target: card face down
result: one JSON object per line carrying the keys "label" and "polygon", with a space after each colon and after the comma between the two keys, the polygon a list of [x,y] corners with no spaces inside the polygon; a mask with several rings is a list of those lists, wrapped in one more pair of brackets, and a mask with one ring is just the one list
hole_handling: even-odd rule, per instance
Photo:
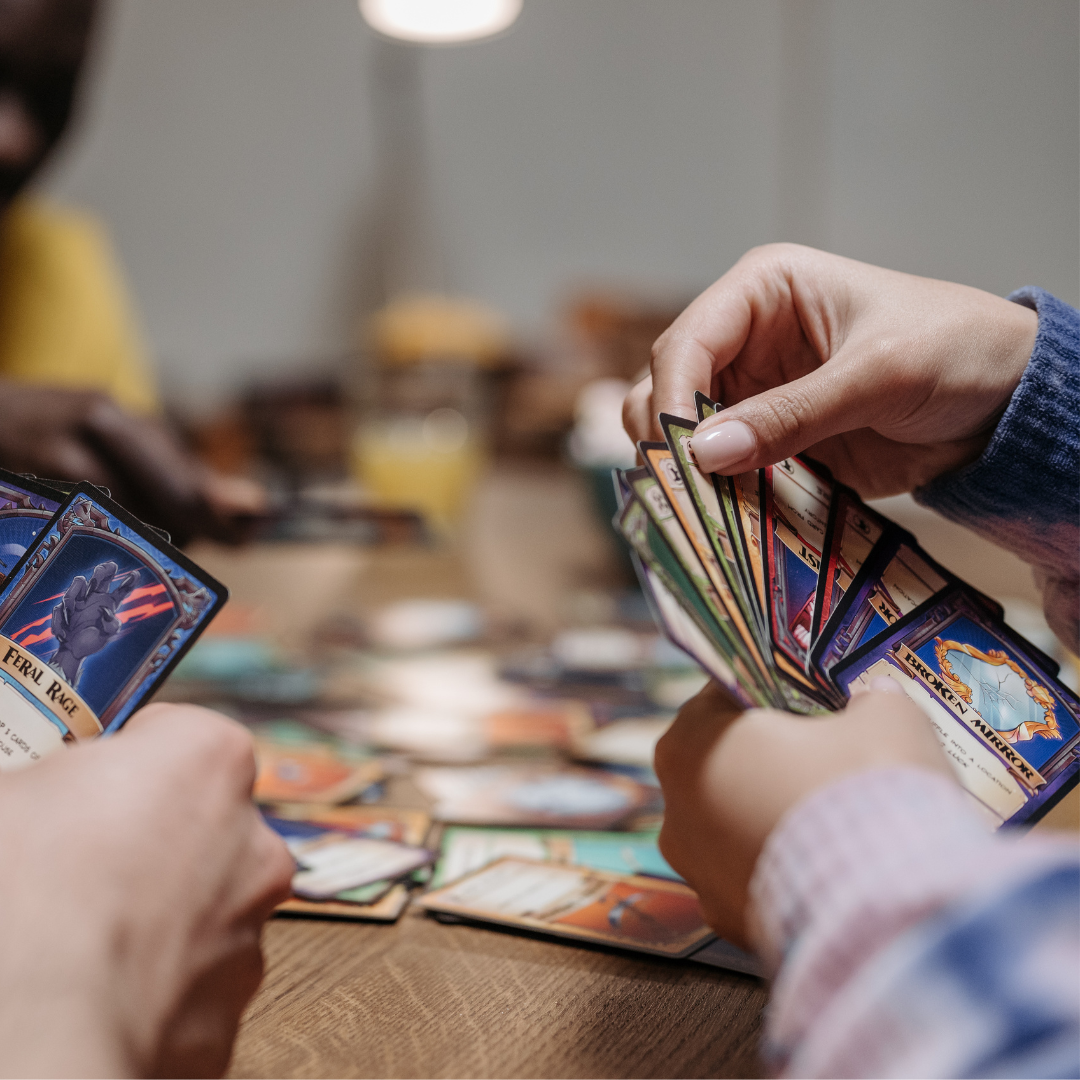
{"label": "card face down", "polygon": [[0,593],[0,693],[4,694],[3,727],[0,731],[0,769],[19,767],[55,750],[62,742],[81,740],[116,730],[146,701],[228,598],[226,589],[152,531],[87,484],[77,485],[9,574]]}
{"label": "card face down", "polygon": [[670,957],[682,957],[694,952],[714,936],[706,923],[696,895],[685,884],[653,878],[612,873],[576,866],[539,862],[509,856],[421,898],[419,904],[427,910],[589,942]]}
{"label": "card face down", "polygon": [[1046,669],[1043,656],[998,619],[972,590],[957,585],[903,617],[889,629],[836,665],[833,673],[839,687],[849,696],[866,687],[875,676],[893,677],[930,718],[961,783],[995,825],[1027,823],[1041,816],[1076,783],[1080,768],[1080,701]]}

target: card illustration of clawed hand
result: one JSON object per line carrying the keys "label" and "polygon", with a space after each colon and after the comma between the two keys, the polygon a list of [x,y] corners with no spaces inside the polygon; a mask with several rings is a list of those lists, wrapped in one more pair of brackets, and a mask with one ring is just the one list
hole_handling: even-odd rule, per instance
{"label": "card illustration of clawed hand", "polygon": [[[615,472],[615,488],[621,506],[614,523],[630,545],[635,566],[657,623],[672,641],[690,655],[745,708],[766,704],[809,715],[835,710],[881,675],[894,679],[930,719],[961,784],[993,825],[1032,823],[1045,814],[1080,779],[1080,700],[1057,679],[1058,665],[1005,624],[1001,606],[934,561],[911,534],[869,506],[812,459],[797,456],[738,477],[708,476],[698,469],[690,444],[695,422],[661,414],[665,443],[640,443],[641,468]],[[698,394],[698,422],[722,408]]]}

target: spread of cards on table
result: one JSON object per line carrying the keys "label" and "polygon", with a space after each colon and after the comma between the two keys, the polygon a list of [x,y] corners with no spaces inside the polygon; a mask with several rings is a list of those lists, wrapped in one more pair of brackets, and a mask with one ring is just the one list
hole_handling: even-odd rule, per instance
{"label": "spread of cards on table", "polygon": [[[401,625],[459,623],[462,605],[397,605],[382,648],[306,644],[323,661],[308,667],[280,660],[268,639],[245,631],[239,608],[189,654],[227,598],[225,588],[176,549],[162,532],[133,518],[100,488],[1,473],[0,480],[0,770],[23,767],[68,744],[116,732],[178,666],[177,697],[213,705],[251,727],[258,767],[253,795],[268,825],[282,837],[296,861],[292,897],[278,908],[281,915],[393,923],[421,888],[432,886],[420,903],[438,919],[483,922],[755,973],[756,960],[715,937],[705,923],[696,897],[663,860],[656,845],[661,799],[650,767],[652,747],[672,716],[639,686],[639,665],[678,690],[696,676],[674,649],[653,664],[649,653],[663,642],[652,634],[570,632],[553,651],[564,658],[596,653],[607,673],[587,672],[585,698],[562,695],[569,683],[546,666],[537,683],[526,673],[537,657],[498,659],[480,648],[401,649]],[[419,808],[388,805],[387,784],[408,783]],[[611,672],[612,651],[623,656]]]}
{"label": "spread of cards on table", "polygon": [[[811,459],[797,456],[741,476],[715,476],[699,471],[689,444],[697,424],[662,414],[665,442],[638,444],[643,466],[615,473],[620,507],[615,524],[632,548],[637,572],[663,630],[744,706],[772,706],[810,715],[835,710],[879,677],[893,678],[930,719],[961,784],[994,826],[1035,822],[1076,783],[1080,769],[1080,701],[1057,678],[1059,665],[1005,624],[1001,607],[932,559],[909,533],[871,508]],[[698,422],[716,413],[720,407],[698,394]]]}

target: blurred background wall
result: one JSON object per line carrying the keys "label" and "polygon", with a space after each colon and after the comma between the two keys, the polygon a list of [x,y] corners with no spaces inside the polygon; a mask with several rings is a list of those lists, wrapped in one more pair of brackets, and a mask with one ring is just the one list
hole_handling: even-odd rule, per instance
{"label": "blurred background wall", "polygon": [[[79,123],[42,185],[55,197],[96,210],[112,229],[167,391],[187,412],[209,410],[252,374],[329,366],[353,346],[357,319],[397,287],[437,287],[478,297],[508,312],[522,334],[534,333],[573,286],[612,282],[667,301],[692,296],[756,243],[789,238],[902,269],[964,281],[998,293],[1038,282],[1072,303],[1080,302],[1078,148],[1080,85],[1077,3],[1063,0],[527,0],[517,25],[498,40],[416,52],[379,41],[362,23],[353,0],[114,0],[106,10]],[[395,154],[393,116],[409,92],[423,156],[408,160],[412,194],[404,204],[382,164]],[[396,213],[396,263],[387,254],[386,221]]]}

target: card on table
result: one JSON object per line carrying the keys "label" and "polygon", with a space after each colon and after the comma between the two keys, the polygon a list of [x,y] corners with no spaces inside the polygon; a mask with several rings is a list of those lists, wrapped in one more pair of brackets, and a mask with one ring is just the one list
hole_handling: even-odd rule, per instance
{"label": "card on table", "polygon": [[4,694],[3,723],[0,733],[0,769],[19,767],[57,749],[60,745],[116,731],[151,696],[227,599],[227,590],[149,528],[107,498],[93,485],[76,484],[7,575],[0,593],[0,693]]}
{"label": "card on table", "polygon": [[894,678],[929,717],[960,781],[994,825],[1027,823],[1039,818],[1075,784],[1080,774],[1080,700],[1047,669],[1046,658],[1001,621],[976,592],[957,584],[897,620],[889,629],[836,664],[833,673],[838,686],[850,697],[879,675]]}
{"label": "card on table", "polygon": [[534,861],[568,863],[593,869],[682,880],[664,860],[658,849],[656,832],[598,832],[559,830],[494,829],[452,826],[443,830],[441,853],[431,884],[433,889],[465,876],[502,857],[514,856]]}
{"label": "card on table", "polygon": [[344,833],[336,830],[325,830],[317,836],[287,836],[286,841],[299,867],[292,880],[293,893],[304,899],[351,899],[341,894],[378,882],[393,881],[433,862],[436,855],[426,849]]}
{"label": "card on table", "polygon": [[397,920],[409,902],[411,890],[407,884],[398,883],[391,886],[389,890],[378,899],[368,903],[360,903],[335,900],[306,900],[295,896],[282,902],[275,910],[276,915],[307,917],[319,917],[342,921],[371,922],[393,922]]}
{"label": "card on table", "polygon": [[253,793],[256,801],[262,803],[295,802],[331,803],[344,802],[355,797],[367,788],[383,779],[385,772],[382,762],[374,758],[352,757],[343,756],[331,747],[314,745],[298,746],[256,738],[255,747],[258,771]]}
{"label": "card on table", "polygon": [[613,873],[576,866],[505,857],[470,875],[421,897],[418,902],[425,910],[592,943],[671,957],[685,957],[715,937],[703,917],[696,894],[684,884],[663,879]]}
{"label": "card on table", "polygon": [[435,802],[433,816],[438,820],[464,824],[509,825],[595,829],[611,828],[654,802],[656,794],[644,785],[616,773],[593,769],[522,765],[486,765],[462,767],[434,767],[417,770],[413,778],[424,793]]}
{"label": "card on table", "polygon": [[325,805],[302,803],[282,803],[266,807],[264,813],[283,821],[307,823],[321,829],[335,829],[359,835],[417,846],[424,846],[432,824],[430,816],[423,811],[380,806],[348,805]]}

